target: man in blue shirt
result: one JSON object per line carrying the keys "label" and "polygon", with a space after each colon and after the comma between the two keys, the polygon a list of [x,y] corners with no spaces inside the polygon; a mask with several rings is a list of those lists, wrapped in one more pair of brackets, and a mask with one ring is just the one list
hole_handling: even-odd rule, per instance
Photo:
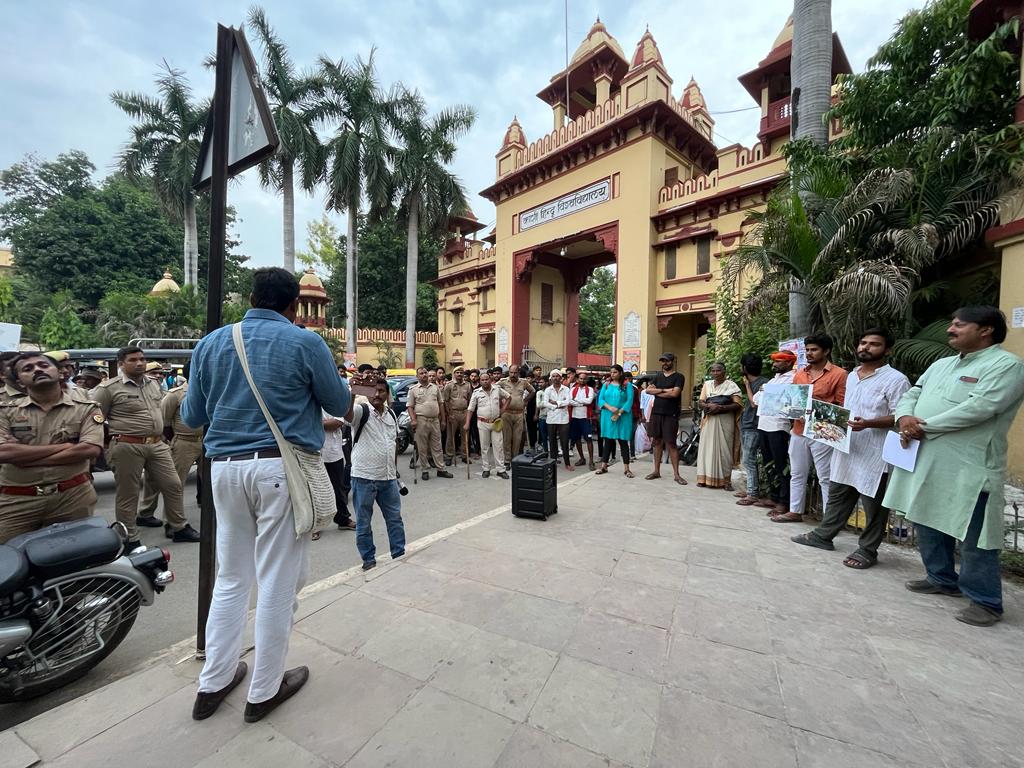
{"label": "man in blue shirt", "polygon": [[[247,723],[259,720],[299,690],[308,678],[308,667],[284,670],[297,593],[306,579],[310,536],[296,537],[287,481],[278,446],[247,381],[234,347],[231,326],[209,333],[194,349],[189,390],[181,406],[181,418],[191,427],[207,426],[204,445],[211,462],[211,483],[217,518],[217,578],[206,630],[206,658],[192,715],[197,721],[211,716],[229,692],[245,678],[247,667],[239,658],[252,585],[258,582],[255,664],[244,715]],[[266,268],[255,271],[249,309],[242,323],[242,334],[253,380],[285,438],[291,443],[319,452],[324,442],[322,411],[345,417],[350,412],[351,398],[347,383],[338,376],[330,351],[321,337],[294,325],[300,287],[294,275],[281,268]]]}

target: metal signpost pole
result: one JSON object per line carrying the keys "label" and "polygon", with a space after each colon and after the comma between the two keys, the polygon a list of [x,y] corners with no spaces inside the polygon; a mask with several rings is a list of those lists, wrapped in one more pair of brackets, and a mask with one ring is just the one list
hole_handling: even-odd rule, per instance
{"label": "metal signpost pole", "polygon": [[[226,204],[228,173],[228,147],[232,65],[234,38],[232,29],[218,25],[217,40],[215,95],[213,103],[212,158],[212,176],[210,190],[211,210],[206,334],[210,333],[222,326],[223,282],[226,229]],[[215,577],[216,520],[213,499],[209,458],[204,456],[202,466],[201,530],[198,597],[197,634],[197,657],[205,657],[206,625],[213,593]]]}

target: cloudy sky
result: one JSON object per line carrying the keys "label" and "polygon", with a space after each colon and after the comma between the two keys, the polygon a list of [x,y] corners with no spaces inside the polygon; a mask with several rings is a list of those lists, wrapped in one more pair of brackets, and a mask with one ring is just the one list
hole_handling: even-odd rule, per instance
{"label": "cloudy sky", "polygon": [[[348,0],[264,1],[268,16],[300,66],[311,66],[322,53],[337,59],[364,56],[375,46],[381,81],[419,89],[433,109],[458,102],[474,106],[479,118],[462,144],[454,167],[469,191],[472,206],[482,222],[493,223],[493,207],[475,194],[494,181],[494,157],[512,115],[517,114],[530,141],[551,129],[551,109],[534,96],[565,63],[564,0],[519,0],[509,5],[461,0],[379,0],[359,3]],[[215,46],[215,23],[240,24],[250,3],[213,0],[166,2],[97,0],[64,2],[0,0],[0,49],[5,57],[0,114],[0,169],[33,151],[46,158],[75,147],[86,152],[104,176],[128,134],[128,120],[108,100],[111,90],[150,91],[161,60],[186,71],[197,94],[210,95],[214,77],[200,63]],[[717,144],[753,143],[759,118],[756,105],[735,79],[766,55],[792,8],[792,0],[638,0],[628,3],[593,0],[568,0],[568,35],[570,56],[599,14],[629,58],[648,24],[662,52],[677,98],[691,75],[697,78],[717,124]],[[923,0],[833,0],[833,22],[855,71],[859,71],[907,9],[923,5]],[[242,220],[237,228],[252,265],[279,264],[281,257],[281,208],[278,196],[260,188],[252,170],[228,193]],[[324,202],[321,194],[296,197],[297,248],[304,246],[307,221],[320,217]]]}

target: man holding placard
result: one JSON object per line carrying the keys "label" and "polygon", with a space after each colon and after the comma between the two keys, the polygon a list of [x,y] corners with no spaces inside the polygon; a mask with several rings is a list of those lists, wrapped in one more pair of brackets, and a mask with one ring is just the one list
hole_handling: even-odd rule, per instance
{"label": "man holding placard", "polygon": [[[920,440],[914,471],[894,468],[883,504],[904,514],[916,527],[919,551],[927,573],[924,579],[907,582],[906,587],[913,592],[968,597],[971,604],[957,615],[958,620],[977,626],[990,626],[1002,619],[1003,609],[999,554],[1004,538],[1004,484],[1007,465],[1007,433],[1024,398],[1024,361],[1000,346],[1007,336],[1006,318],[996,307],[974,306],[957,310],[948,329],[949,343],[959,354],[935,361],[901,400],[895,413],[900,434],[904,441]],[[956,541],[960,542],[961,567],[958,575],[955,566]]]}
{"label": "man holding placard", "polygon": [[865,527],[860,536],[858,549],[843,560],[845,566],[856,569],[868,569],[877,562],[877,552],[885,534],[888,512],[881,502],[885,492],[888,467],[882,457],[882,450],[886,435],[893,425],[897,403],[910,387],[907,377],[887,364],[886,359],[894,342],[893,336],[886,330],[875,328],[864,331],[859,340],[856,355],[860,365],[846,377],[845,405],[851,412],[849,452],[833,451],[829,484],[829,499],[821,524],[809,533],[795,536],[791,539],[797,543],[831,551],[835,549],[833,541],[845,526],[859,501],[863,504],[866,515]]}
{"label": "man holding placard", "polygon": [[[796,419],[793,423],[789,446],[790,480],[789,509],[771,517],[772,522],[780,523],[801,522],[803,518],[804,499],[812,461],[815,468],[821,489],[823,510],[828,506],[830,467],[833,449],[804,435],[804,419]],[[807,365],[794,373],[793,384],[812,385],[814,400],[843,406],[846,386],[846,371],[830,361],[833,344],[832,338],[825,333],[808,335],[804,340]]]}

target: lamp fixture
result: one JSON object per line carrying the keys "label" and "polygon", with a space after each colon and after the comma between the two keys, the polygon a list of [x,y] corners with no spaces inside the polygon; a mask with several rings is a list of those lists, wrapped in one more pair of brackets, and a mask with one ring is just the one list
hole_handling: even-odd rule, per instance
{"label": "lamp fixture", "polygon": [[567,254],[567,250],[565,246],[561,246],[559,253],[560,256],[565,257]]}

